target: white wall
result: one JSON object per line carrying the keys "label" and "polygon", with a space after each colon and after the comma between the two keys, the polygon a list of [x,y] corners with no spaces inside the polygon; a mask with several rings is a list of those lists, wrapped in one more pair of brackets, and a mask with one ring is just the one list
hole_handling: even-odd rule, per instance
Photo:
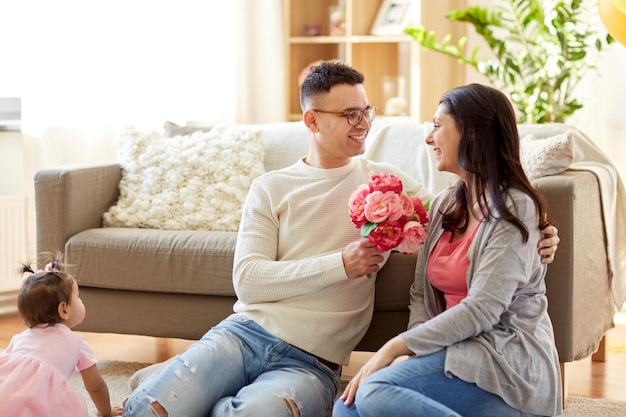
{"label": "white wall", "polygon": [[597,62],[598,72],[588,76],[580,86],[579,94],[584,104],[583,108],[568,119],[567,123],[575,126],[588,135],[612,161],[617,168],[623,181],[626,181],[626,108],[624,101],[626,94],[626,47],[616,42]]}

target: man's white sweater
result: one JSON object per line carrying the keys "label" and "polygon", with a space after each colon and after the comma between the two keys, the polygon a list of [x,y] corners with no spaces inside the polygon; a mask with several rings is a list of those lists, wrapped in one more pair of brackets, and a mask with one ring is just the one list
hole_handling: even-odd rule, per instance
{"label": "man's white sweater", "polygon": [[348,280],[340,253],[348,243],[360,238],[359,231],[351,221],[348,210],[349,197],[359,185],[367,183],[373,174],[383,172],[394,174],[402,179],[405,190],[415,192],[423,201],[432,200],[433,195],[420,184],[392,165],[355,158],[346,166],[333,169],[322,169],[311,167],[302,160],[287,168],[266,173],[254,181],[246,201],[239,229],[235,253],[233,279],[238,300],[234,307],[235,312],[244,314],[257,322],[269,332],[295,346],[330,361],[341,364],[347,363],[351,352],[365,333],[369,325],[373,309],[375,279],[366,277]]}

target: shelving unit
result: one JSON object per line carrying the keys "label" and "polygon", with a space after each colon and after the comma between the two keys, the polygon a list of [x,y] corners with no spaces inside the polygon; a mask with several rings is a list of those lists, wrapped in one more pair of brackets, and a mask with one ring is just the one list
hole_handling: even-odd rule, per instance
{"label": "shelving unit", "polygon": [[[286,0],[284,10],[287,68],[286,88],[287,120],[301,120],[298,77],[312,63],[319,60],[338,59],[354,67],[365,75],[365,86],[370,104],[378,106],[378,116],[385,116],[386,94],[384,90],[385,80],[400,80],[399,85],[404,85],[402,96],[406,101],[406,111],[402,116],[419,117],[419,46],[407,35],[370,35],[371,29],[383,0],[319,0],[314,2],[309,0]],[[342,33],[331,35],[330,15],[331,7],[338,7],[345,17],[345,23]],[[419,0],[415,0],[411,14],[417,23],[419,17]],[[307,36],[306,31],[315,33]]]}

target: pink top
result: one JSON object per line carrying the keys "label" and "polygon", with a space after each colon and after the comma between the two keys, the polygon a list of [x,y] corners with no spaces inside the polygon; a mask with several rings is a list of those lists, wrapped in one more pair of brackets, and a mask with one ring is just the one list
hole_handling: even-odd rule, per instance
{"label": "pink top", "polygon": [[75,333],[65,325],[60,323],[49,327],[38,327],[27,329],[13,337],[5,352],[19,354],[35,358],[47,363],[68,379],[76,368],[81,371],[90,367],[97,363],[94,352],[81,335]]}
{"label": "pink top", "polygon": [[428,278],[432,285],[443,293],[446,304],[446,310],[460,303],[467,295],[467,287],[466,276],[469,265],[469,261],[467,253],[480,224],[480,221],[469,234],[467,234],[456,242],[452,242],[453,235],[449,230],[445,230],[430,254],[427,269]]}

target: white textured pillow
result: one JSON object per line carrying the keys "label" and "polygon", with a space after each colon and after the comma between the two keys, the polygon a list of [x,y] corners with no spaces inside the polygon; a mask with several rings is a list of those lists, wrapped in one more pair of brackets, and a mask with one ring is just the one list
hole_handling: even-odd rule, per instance
{"label": "white textured pillow", "polygon": [[128,127],[118,137],[118,156],[122,171],[119,200],[103,216],[104,227],[124,227],[181,230],[237,231],[239,225],[242,207],[252,182],[258,176],[265,172],[263,164],[264,146],[259,131],[228,129],[222,129],[218,132],[196,132],[190,135],[166,138],[155,132],[145,133]]}
{"label": "white textured pillow", "polygon": [[574,156],[574,144],[571,132],[565,132],[558,135],[546,138],[537,138],[530,134],[521,139],[521,160],[522,166],[528,178],[532,181],[541,177],[549,175],[554,175],[565,171],[572,163]]}

